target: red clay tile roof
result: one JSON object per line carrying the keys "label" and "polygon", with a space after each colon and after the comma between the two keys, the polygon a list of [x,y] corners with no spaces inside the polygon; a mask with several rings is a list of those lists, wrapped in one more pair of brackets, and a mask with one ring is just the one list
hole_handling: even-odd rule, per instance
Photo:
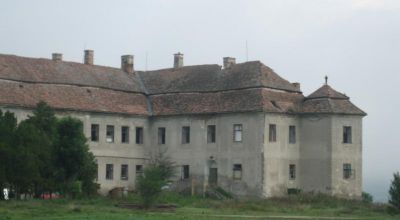
{"label": "red clay tile roof", "polygon": [[0,54],[0,104],[33,108],[37,102],[44,101],[57,109],[128,114],[135,115],[156,115],[200,114],[255,111],[296,114],[320,113],[365,114],[350,102],[347,97],[326,85],[322,87],[305,99],[300,90],[278,75],[271,69],[258,61],[237,64],[226,70],[217,65],[207,65],[191,66],[128,74],[119,69],[107,67],[44,59],[27,58]]}

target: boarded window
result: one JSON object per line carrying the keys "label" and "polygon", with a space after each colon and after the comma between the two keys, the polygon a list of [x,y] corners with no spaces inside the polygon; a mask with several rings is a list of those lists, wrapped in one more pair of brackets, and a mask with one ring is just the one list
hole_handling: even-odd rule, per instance
{"label": "boarded window", "polygon": [[122,164],[121,167],[121,180],[128,180],[128,172],[129,174],[128,169],[128,165],[126,164]]}
{"label": "boarded window", "polygon": [[233,179],[237,180],[241,180],[242,178],[242,165],[240,164],[233,164]]}
{"label": "boarded window", "polygon": [[106,180],[113,180],[113,164],[106,164]]}
{"label": "boarded window", "polygon": [[183,165],[182,168],[182,179],[188,179],[190,175],[190,170],[189,165]]}
{"label": "boarded window", "polygon": [[190,127],[188,126],[183,126],[182,129],[182,144],[186,144],[190,143]]}
{"label": "boarded window", "polygon": [[143,144],[143,128],[141,127],[136,127],[136,144]]}
{"label": "boarded window", "polygon": [[166,142],[166,128],[164,127],[159,127],[158,130],[158,144],[165,144]]}
{"label": "boarded window", "polygon": [[353,171],[350,163],[347,163],[343,164],[343,178],[345,179],[349,179],[353,177],[354,175],[354,171]]}
{"label": "boarded window", "polygon": [[276,138],[277,134],[276,129],[276,125],[274,124],[269,124],[269,142],[276,142]]}
{"label": "boarded window", "polygon": [[129,127],[127,126],[122,126],[121,129],[121,142],[124,143],[129,143]]}
{"label": "boarded window", "polygon": [[96,142],[100,141],[99,140],[99,125],[97,124],[92,124],[91,127],[91,141]]}
{"label": "boarded window", "polygon": [[290,126],[289,127],[289,143],[291,144],[295,144],[296,142],[296,127],[292,125]]}
{"label": "boarded window", "polygon": [[352,131],[351,126],[344,126],[343,129],[343,143],[352,143]]}
{"label": "boarded window", "polygon": [[144,174],[143,173],[143,165],[136,165],[136,176]]}
{"label": "boarded window", "polygon": [[294,164],[290,164],[289,167],[289,179],[292,180],[296,179],[296,165]]}
{"label": "boarded window", "polygon": [[234,142],[241,142],[242,140],[242,124],[235,124],[233,127],[233,138]]}
{"label": "boarded window", "polygon": [[208,125],[207,128],[207,143],[215,143],[216,141],[216,126],[214,125]]}
{"label": "boarded window", "polygon": [[106,130],[106,142],[109,143],[113,143],[114,141],[114,126],[110,125],[107,125]]}

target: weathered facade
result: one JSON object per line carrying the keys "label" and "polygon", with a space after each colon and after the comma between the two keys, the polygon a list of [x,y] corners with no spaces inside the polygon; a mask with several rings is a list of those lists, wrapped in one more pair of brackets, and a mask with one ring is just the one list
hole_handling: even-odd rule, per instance
{"label": "weathered facade", "polygon": [[166,152],[177,165],[177,173],[174,186],[180,189],[194,185],[199,193],[211,185],[217,185],[234,194],[242,196],[283,196],[298,189],[307,192],[312,191],[347,197],[360,197],[362,190],[362,119],[366,114],[350,102],[347,96],[336,91],[326,84],[307,97],[303,96],[298,83],[291,83],[277,75],[273,70],[258,61],[236,64],[234,58],[224,58],[224,67],[216,65],[183,66],[183,53],[175,54],[173,68],[151,71],[134,71],[133,56],[127,55],[121,57],[121,69],[94,65],[94,52],[86,50],[83,64],[63,61],[62,54],[53,54],[52,59],[39,59],[0,54],[0,109],[14,112],[19,120],[24,120],[39,101],[45,101],[56,110],[58,115],[70,115],[82,120],[90,148],[96,157],[98,165],[98,180],[103,194],[116,187],[134,189],[136,176],[141,174],[151,152],[162,150]]}

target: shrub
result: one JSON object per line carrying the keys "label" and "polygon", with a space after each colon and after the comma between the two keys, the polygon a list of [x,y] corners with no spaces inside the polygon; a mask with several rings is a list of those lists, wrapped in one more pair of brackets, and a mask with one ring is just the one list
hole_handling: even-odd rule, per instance
{"label": "shrub", "polygon": [[144,207],[147,208],[154,204],[155,200],[157,199],[161,192],[161,187],[166,184],[166,180],[162,178],[163,174],[163,169],[158,166],[150,166],[146,168],[145,169],[142,177],[140,175],[137,181],[137,188],[138,192],[141,197]]}
{"label": "shrub", "polygon": [[370,194],[366,192],[362,192],[362,201],[366,203],[372,203],[373,201],[373,196]]}
{"label": "shrub", "polygon": [[389,203],[395,207],[396,209],[400,211],[400,176],[399,172],[395,173],[394,174],[394,178],[391,183],[391,185],[389,191],[389,197],[390,195]]}

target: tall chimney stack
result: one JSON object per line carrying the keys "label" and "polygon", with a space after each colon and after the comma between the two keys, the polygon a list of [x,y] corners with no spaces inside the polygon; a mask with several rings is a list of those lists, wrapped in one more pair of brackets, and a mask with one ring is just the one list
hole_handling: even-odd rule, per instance
{"label": "tall chimney stack", "polygon": [[84,64],[91,65],[95,64],[94,63],[94,51],[92,50],[84,50]]}
{"label": "tall chimney stack", "polygon": [[122,56],[121,57],[121,69],[126,72],[129,73],[133,73],[134,69],[134,56],[132,55],[124,55]]}
{"label": "tall chimney stack", "polygon": [[224,69],[227,69],[236,64],[236,59],[232,57],[224,57],[223,60]]}
{"label": "tall chimney stack", "polygon": [[52,60],[55,61],[62,61],[63,54],[59,53],[52,53]]}
{"label": "tall chimney stack", "polygon": [[179,52],[175,54],[174,55],[174,68],[178,68],[183,67],[183,54]]}

